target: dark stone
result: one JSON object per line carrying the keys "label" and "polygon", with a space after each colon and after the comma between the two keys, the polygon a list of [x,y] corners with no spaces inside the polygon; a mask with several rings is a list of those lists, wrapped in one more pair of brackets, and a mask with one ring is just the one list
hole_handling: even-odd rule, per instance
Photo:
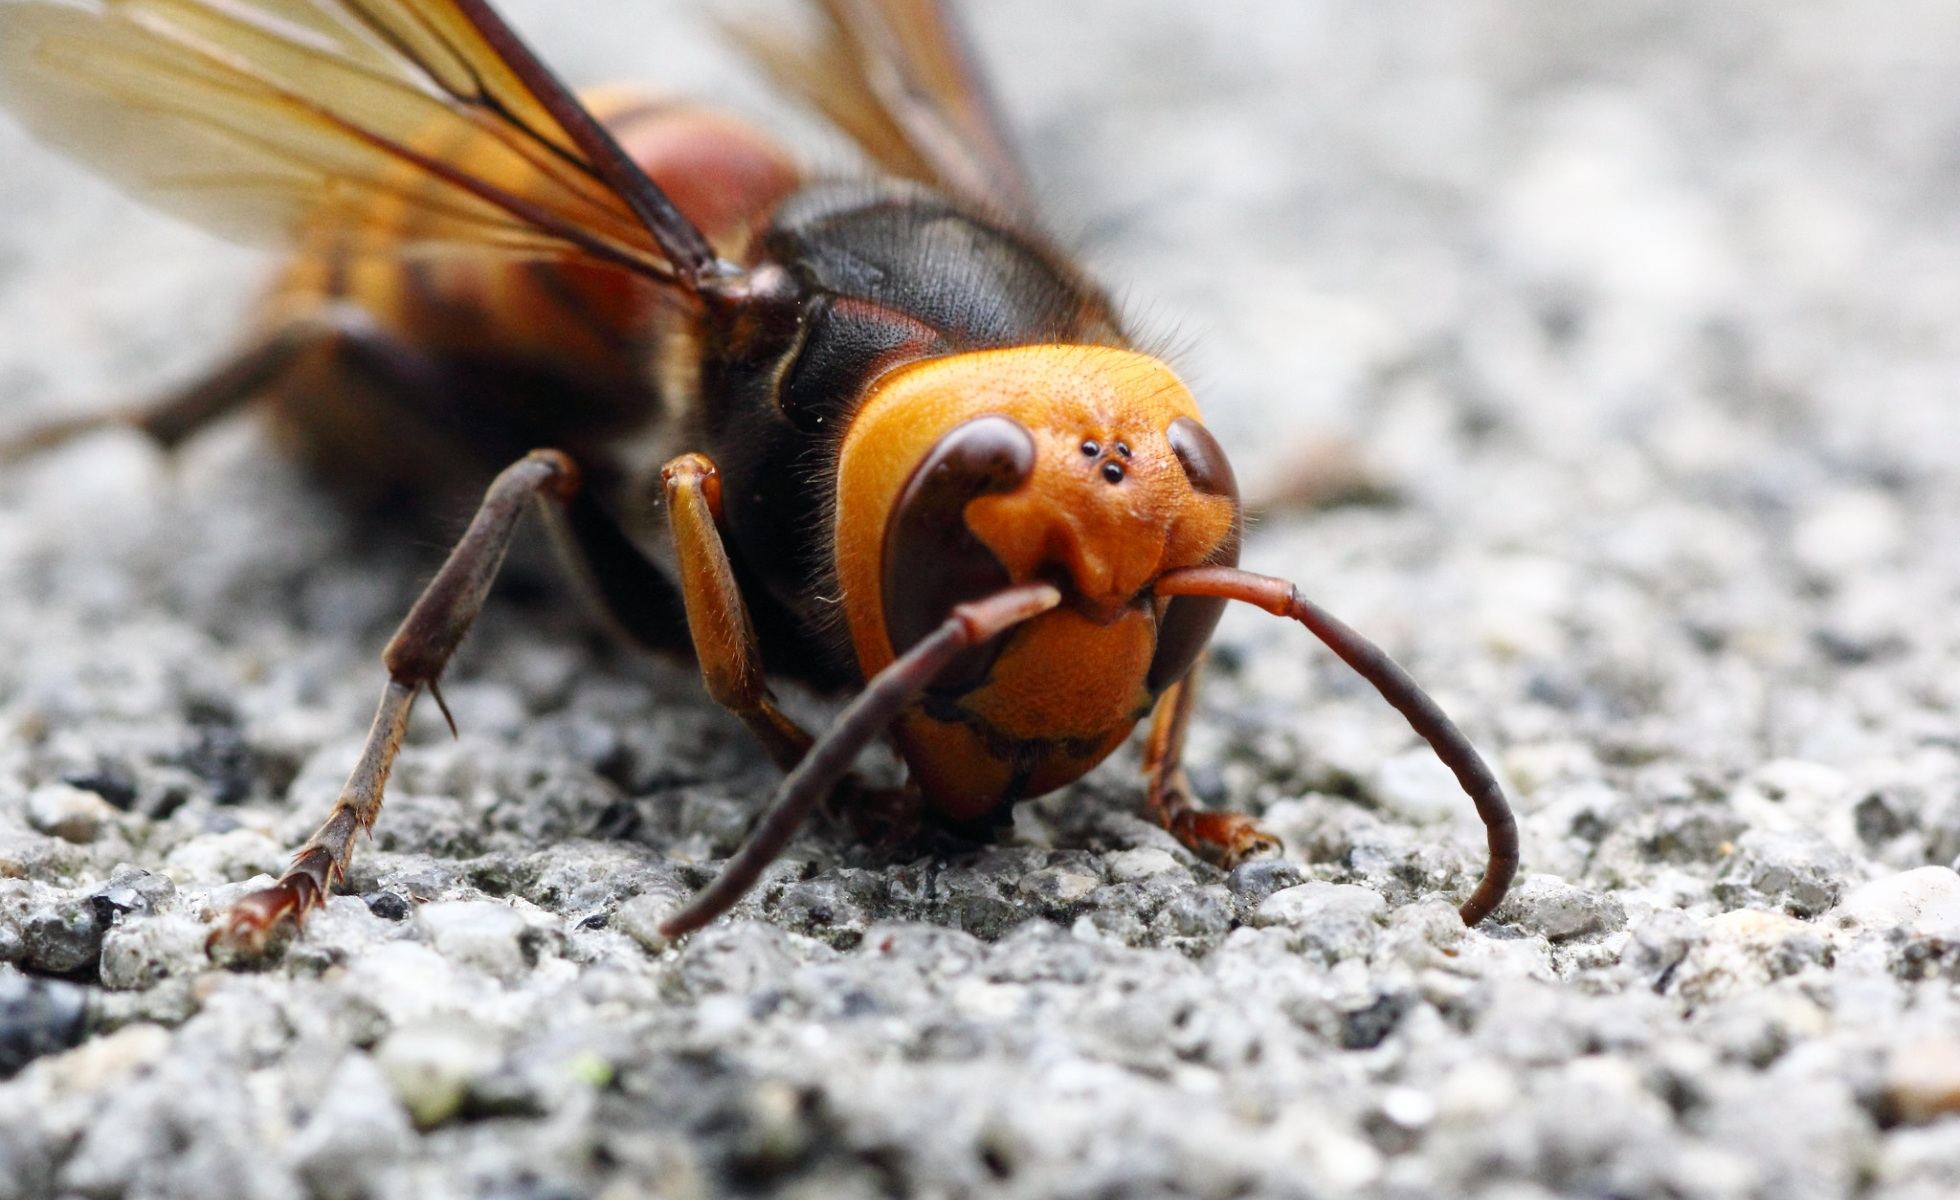
{"label": "dark stone", "polygon": [[194,726],[195,740],[179,761],[210,788],[214,802],[221,805],[236,805],[250,797],[258,774],[256,756],[240,730],[232,724],[200,723]]}
{"label": "dark stone", "polygon": [[1859,839],[1867,846],[1878,847],[1908,831],[1916,824],[1916,806],[1901,802],[1903,798],[1894,790],[1882,789],[1871,792],[1858,802],[1853,811],[1854,825]]}
{"label": "dark stone", "polygon": [[[613,801],[604,808],[595,821],[590,836],[599,840],[631,840],[641,831],[642,817],[637,803],[631,799],[622,797]],[[610,778],[603,769],[599,772],[602,777]]]}
{"label": "dark stone", "polygon": [[409,902],[397,893],[385,891],[377,891],[363,896],[363,901],[374,915],[388,921],[401,921],[408,916],[410,909]]}
{"label": "dark stone", "polygon": [[10,971],[0,971],[0,1079],[10,1078],[35,1059],[73,1047],[81,1041],[86,1033],[89,990],[73,984],[25,977]]}
{"label": "dark stone", "polygon": [[1656,815],[1652,834],[1646,839],[1644,848],[1651,859],[1658,862],[1674,864],[1715,862],[1725,858],[1734,842],[1748,829],[1748,823],[1720,803],[1696,803],[1669,807]]}
{"label": "dark stone", "polygon": [[167,877],[136,868],[127,868],[117,873],[110,881],[86,899],[95,918],[104,930],[114,926],[120,918],[130,914],[148,915],[156,911],[159,904],[174,892],[174,885]]}
{"label": "dark stone", "polygon": [[1357,1050],[1376,1048],[1391,1033],[1414,1004],[1412,996],[1399,993],[1384,993],[1365,1008],[1348,1012],[1344,1016],[1341,1033],[1341,1043],[1344,1049]]}
{"label": "dark stone", "polygon": [[138,789],[135,779],[128,769],[120,764],[104,761],[98,763],[96,770],[72,773],[62,777],[64,782],[76,788],[93,792],[113,807],[126,812],[132,809],[138,796]]}
{"label": "dark stone", "polygon": [[1820,836],[1811,833],[1783,834],[1753,829],[1741,837],[1713,886],[1716,897],[1731,907],[1779,907],[1796,917],[1813,918],[1833,906],[1842,894],[1853,867],[1848,857]]}
{"label": "dark stone", "polygon": [[107,925],[92,898],[65,901],[30,913],[21,923],[25,965],[36,973],[59,976],[92,976],[96,970]]}
{"label": "dark stone", "polygon": [[1194,938],[1209,938],[1221,936],[1230,930],[1232,913],[1222,894],[1214,888],[1179,891],[1158,912],[1155,923],[1158,928],[1174,936]]}
{"label": "dark stone", "polygon": [[1261,858],[1242,863],[1227,875],[1226,886],[1247,907],[1255,906],[1274,893],[1307,882],[1306,872],[1299,864],[1284,858]]}
{"label": "dark stone", "polygon": [[145,911],[148,906],[146,899],[134,889],[122,884],[106,888],[91,895],[88,899],[95,918],[105,927],[113,925],[118,917],[133,912]]}

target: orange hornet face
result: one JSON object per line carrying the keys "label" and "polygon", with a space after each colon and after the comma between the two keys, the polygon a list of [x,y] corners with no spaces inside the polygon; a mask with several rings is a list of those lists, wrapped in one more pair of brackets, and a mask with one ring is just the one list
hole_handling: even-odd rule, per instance
{"label": "orange hornet face", "polygon": [[1189,391],[1162,361],[1132,351],[1092,346],[1034,346],[962,354],[907,366],[878,381],[851,424],[840,454],[836,539],[842,600],[861,670],[869,678],[943,621],[953,605],[1020,583],[1047,581],[1063,590],[1064,604],[957,661],[894,728],[899,747],[930,806],[953,821],[981,820],[1013,801],[1061,787],[1113,752],[1163,691],[1184,676],[1209,636],[1224,601],[1194,597],[1164,600],[1151,595],[1152,582],[1169,569],[1236,563],[1241,514],[1230,466],[1201,422]]}

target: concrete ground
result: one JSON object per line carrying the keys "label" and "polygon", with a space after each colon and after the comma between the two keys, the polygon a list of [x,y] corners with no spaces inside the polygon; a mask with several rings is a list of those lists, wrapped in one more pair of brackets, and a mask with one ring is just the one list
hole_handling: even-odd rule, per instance
{"label": "concrete ground", "polygon": [[[100,435],[0,477],[0,1197],[1097,1196],[1927,1198],[1960,1191],[1960,471],[1960,9],[1932,0],[1865,6],[1778,3],[1038,4],[976,5],[972,23],[1059,229],[1191,380],[1244,480],[1274,501],[1248,542],[1250,565],[1286,574],[1395,652],[1501,767],[1522,820],[1525,868],[1510,903],[1474,932],[1452,916],[1480,860],[1469,807],[1392,713],[1300,631],[1250,612],[1226,620],[1191,747],[1202,793],[1262,814],[1289,854],[1221,875],[1142,821],[1134,752],[1022,815],[999,847],[877,855],[815,828],[732,918],[676,946],[651,926],[737,842],[775,778],[686,671],[614,651],[534,571],[497,599],[449,679],[461,740],[423,713],[351,884],[280,957],[256,969],[221,969],[203,955],[205,914],[281,859],[327,808],[358,747],[381,678],[376,654],[442,547],[349,518],[241,421],[168,460],[132,436]],[[187,376],[229,343],[266,261],[149,215],[0,125],[0,422],[125,400]],[[573,79],[637,78],[723,98],[843,165],[837,143],[782,110],[716,41],[703,4],[568,5],[510,4],[545,55]],[[1367,503],[1306,504],[1358,467]]]}

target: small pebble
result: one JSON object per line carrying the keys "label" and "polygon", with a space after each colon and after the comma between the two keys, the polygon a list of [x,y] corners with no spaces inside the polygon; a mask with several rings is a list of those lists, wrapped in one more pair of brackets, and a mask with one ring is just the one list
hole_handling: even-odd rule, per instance
{"label": "small pebble", "polygon": [[1380,894],[1368,888],[1312,881],[1273,893],[1255,907],[1246,919],[1253,926],[1285,928],[1299,946],[1330,962],[1365,956],[1377,942],[1388,904]]}
{"label": "small pebble", "polygon": [[673,942],[659,932],[659,926],[678,911],[689,896],[679,888],[658,888],[635,895],[622,902],[614,911],[609,924],[631,937],[650,953],[659,953],[669,948]]}
{"label": "small pebble", "polygon": [[84,1036],[89,1008],[88,989],[59,981],[29,978],[0,965],[0,1080],[9,1079],[35,1059],[75,1046]]}
{"label": "small pebble", "polygon": [[1710,918],[1701,923],[1700,936],[1668,980],[1669,989],[1696,1003],[1712,1001],[1765,985],[1811,967],[1822,965],[1829,956],[1829,947],[1820,929],[1778,912],[1742,908]]}
{"label": "small pebble", "polygon": [[527,927],[525,917],[507,905],[488,901],[450,901],[424,904],[415,910],[415,918],[439,953],[502,980],[511,981],[523,976],[529,965],[522,943]]}
{"label": "small pebble", "polygon": [[1517,880],[1494,916],[1497,920],[1515,924],[1527,931],[1557,942],[1615,932],[1626,924],[1626,913],[1623,904],[1615,897],[1576,886],[1556,876],[1529,874]]}
{"label": "small pebble", "polygon": [[1226,883],[1231,892],[1244,903],[1256,905],[1277,891],[1296,886],[1306,881],[1306,873],[1299,863],[1284,857],[1267,857],[1250,860],[1235,867],[1227,876]]}
{"label": "small pebble", "polygon": [[1920,937],[1939,937],[1960,942],[1960,873],[1947,866],[1925,866],[1875,879],[1848,892],[1830,915],[1841,926],[1879,931],[1898,930]]}
{"label": "small pebble", "polygon": [[119,923],[104,934],[99,969],[103,986],[112,990],[129,991],[152,987],[166,978],[197,975],[208,968],[207,945],[211,930],[205,923],[182,913],[172,913]]}
{"label": "small pebble", "polygon": [[[289,1151],[299,1174],[322,1200],[355,1200],[375,1194],[381,1175],[412,1151],[414,1133],[410,1118],[388,1075],[370,1055],[350,1052],[327,1079],[309,1116],[294,1135]],[[439,1098],[429,1095],[431,1125],[448,1116]],[[419,1068],[399,1060],[396,1068],[413,1075]],[[410,1089],[440,1085],[410,1083]]]}
{"label": "small pebble", "polygon": [[1960,1114],[1960,1036],[1923,1039],[1899,1045],[1892,1052],[1886,1070],[1884,1084],[1886,1099],[1892,1111],[1899,1119],[1912,1124],[1925,1124],[1946,1115]]}
{"label": "small pebble", "polygon": [[1021,882],[1020,889],[1026,895],[1057,907],[1069,906],[1083,900],[1103,884],[1103,879],[1078,869],[1058,866],[1035,871]]}
{"label": "small pebble", "polygon": [[60,976],[85,975],[93,971],[99,959],[106,927],[100,907],[86,898],[70,898],[51,903],[30,912],[20,922],[24,964],[38,973]]}
{"label": "small pebble", "polygon": [[1152,847],[1143,847],[1116,852],[1108,857],[1106,867],[1113,882],[1134,882],[1182,869],[1175,858],[1166,851]]}
{"label": "small pebble", "polygon": [[403,920],[409,915],[411,908],[409,902],[397,893],[390,891],[382,891],[368,894],[362,898],[371,913],[384,920],[394,922]]}
{"label": "small pebble", "polygon": [[1904,540],[1904,522],[1897,502],[1882,492],[1865,488],[1847,488],[1828,492],[1816,500],[1798,522],[1791,546],[1802,565],[1819,578],[1838,578],[1874,566],[1899,553]]}
{"label": "small pebble", "polygon": [[490,1073],[502,1060],[502,1049],[489,1031],[466,1022],[451,1021],[410,1024],[394,1031],[374,1050],[375,1062],[416,1125],[426,1130],[444,1124],[460,1111],[473,1081]]}
{"label": "small pebble", "polygon": [[1832,906],[1843,893],[1853,867],[1848,856],[1819,835],[1803,833],[1779,833],[1755,829],[1743,835],[1715,883],[1715,896],[1732,906],[1777,906],[1798,917],[1818,916]]}
{"label": "small pebble", "polygon": [[97,793],[63,783],[36,788],[28,797],[26,811],[28,822],[35,830],[75,843],[93,843],[106,823],[115,819],[116,811]]}

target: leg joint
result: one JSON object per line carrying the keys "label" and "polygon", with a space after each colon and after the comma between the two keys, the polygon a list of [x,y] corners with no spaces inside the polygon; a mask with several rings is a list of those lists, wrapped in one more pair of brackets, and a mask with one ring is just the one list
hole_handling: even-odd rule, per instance
{"label": "leg joint", "polygon": [[706,503],[711,517],[718,521],[721,515],[721,480],[717,466],[711,459],[699,453],[685,453],[663,465],[661,476],[670,504],[683,492],[697,492]]}
{"label": "leg joint", "polygon": [[542,475],[533,486],[539,494],[561,503],[571,501],[582,488],[582,475],[576,463],[564,452],[554,449],[532,450],[518,465],[527,469],[527,474],[542,471]]}

